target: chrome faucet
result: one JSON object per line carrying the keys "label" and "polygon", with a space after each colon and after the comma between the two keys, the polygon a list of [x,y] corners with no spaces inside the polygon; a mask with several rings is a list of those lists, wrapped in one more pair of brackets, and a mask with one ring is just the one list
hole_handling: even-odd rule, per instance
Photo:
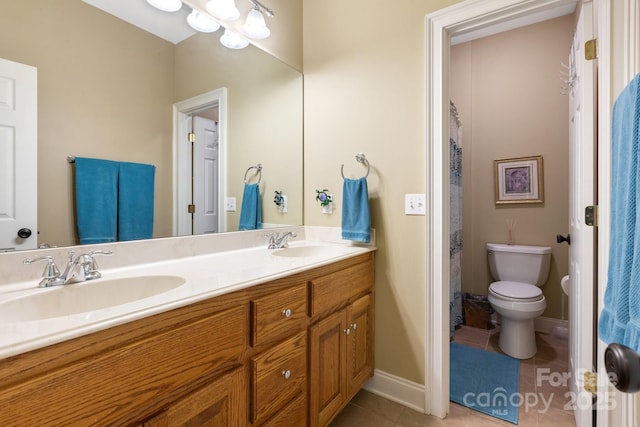
{"label": "chrome faucet", "polygon": [[61,274],[52,256],[45,256],[32,259],[24,259],[23,264],[29,264],[43,260],[48,262],[42,275],[42,279],[39,283],[38,287],[48,287],[61,285],[65,285],[69,283],[96,279],[102,276],[98,270],[98,266],[94,257],[96,255],[112,255],[112,251],[91,251],[87,253],[82,253],[74,257],[74,252],[69,250],[68,257],[68,261],[64,272]]}
{"label": "chrome faucet", "polygon": [[286,232],[281,235],[280,233],[272,233],[268,235],[269,241],[268,249],[278,249],[287,247],[288,242],[289,238],[294,238],[298,236],[295,232],[289,231],[291,232]]}

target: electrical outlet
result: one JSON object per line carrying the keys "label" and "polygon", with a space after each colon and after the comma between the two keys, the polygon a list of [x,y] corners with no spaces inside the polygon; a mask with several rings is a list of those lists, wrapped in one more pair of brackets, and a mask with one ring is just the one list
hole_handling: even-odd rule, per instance
{"label": "electrical outlet", "polygon": [[282,195],[283,201],[280,207],[279,208],[279,212],[282,213],[287,213],[288,211],[287,202],[288,204],[288,196],[286,195]]}
{"label": "electrical outlet", "polygon": [[236,210],[236,198],[234,197],[229,197],[225,198],[225,211],[230,212],[235,212]]}
{"label": "electrical outlet", "polygon": [[425,194],[405,194],[405,215],[426,215]]}

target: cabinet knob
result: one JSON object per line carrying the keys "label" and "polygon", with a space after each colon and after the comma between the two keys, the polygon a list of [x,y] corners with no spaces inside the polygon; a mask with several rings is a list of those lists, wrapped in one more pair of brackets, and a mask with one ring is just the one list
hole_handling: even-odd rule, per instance
{"label": "cabinet knob", "polygon": [[346,335],[350,335],[351,330],[349,329],[351,328],[346,328],[344,331],[344,332]]}
{"label": "cabinet knob", "polygon": [[286,309],[282,311],[282,315],[287,318],[288,318],[292,316],[292,310],[290,309]]}
{"label": "cabinet knob", "polygon": [[357,323],[355,322],[351,324],[351,329],[356,330],[357,328]]}
{"label": "cabinet knob", "polygon": [[286,371],[282,371],[282,375],[284,379],[288,380],[291,376],[291,371],[289,370],[284,370]]}

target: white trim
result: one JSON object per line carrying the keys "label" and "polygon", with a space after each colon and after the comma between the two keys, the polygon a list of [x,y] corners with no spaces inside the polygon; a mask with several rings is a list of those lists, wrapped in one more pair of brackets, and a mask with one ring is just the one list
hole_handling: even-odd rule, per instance
{"label": "white trim", "polygon": [[536,332],[547,334],[551,334],[556,327],[564,327],[568,328],[568,320],[562,320],[553,318],[545,317],[539,317],[534,320],[534,328]]}
{"label": "white trim", "polygon": [[190,130],[189,122],[191,113],[213,106],[218,106],[219,114],[218,118],[219,158],[219,188],[218,201],[219,211],[218,230],[226,232],[226,213],[224,209],[224,201],[226,193],[227,145],[227,89],[223,87],[174,104],[173,111],[173,236],[179,236],[190,235],[190,219],[186,214],[185,208],[190,202],[191,171],[189,147],[187,141],[187,135]]}
{"label": "white trim", "polygon": [[449,139],[444,137],[448,128],[447,117],[442,113],[449,110],[448,79],[450,36],[464,33],[571,3],[573,0],[468,0],[425,16],[426,40],[426,102],[427,106],[426,129],[426,185],[428,201],[433,213],[429,218],[426,230],[426,264],[425,365],[425,412],[444,418],[449,411],[449,339],[448,330],[449,280],[448,261],[443,255],[449,253],[448,222],[448,173],[444,173],[448,167],[448,150],[443,150]]}
{"label": "white trim", "polygon": [[395,402],[422,413],[425,413],[424,402],[425,387],[424,386],[380,370],[376,369],[372,378],[365,384],[364,389],[384,398]]}

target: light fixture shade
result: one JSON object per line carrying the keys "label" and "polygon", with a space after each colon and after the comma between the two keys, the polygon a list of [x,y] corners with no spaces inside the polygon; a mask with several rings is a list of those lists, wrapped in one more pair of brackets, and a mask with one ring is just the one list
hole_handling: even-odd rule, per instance
{"label": "light fixture shade", "polygon": [[215,16],[223,20],[230,21],[236,20],[241,15],[235,4],[235,0],[210,0],[206,5],[207,10]]}
{"label": "light fixture shade", "polygon": [[216,31],[220,28],[220,24],[211,18],[203,14],[196,10],[192,10],[192,12],[188,15],[187,20],[188,24],[194,29],[198,31],[207,33]]}
{"label": "light fixture shade", "polygon": [[242,49],[248,46],[249,43],[248,40],[242,37],[237,34],[232,32],[227,29],[226,28],[223,34],[220,39],[220,42],[226,47],[232,49]]}
{"label": "light fixture shade", "polygon": [[256,39],[264,39],[270,36],[270,31],[266,25],[265,19],[261,11],[254,7],[248,14],[245,22],[242,28],[243,33],[249,37]]}
{"label": "light fixture shade", "polygon": [[150,5],[160,10],[168,12],[175,12],[181,9],[182,5],[181,0],[146,0]]}

